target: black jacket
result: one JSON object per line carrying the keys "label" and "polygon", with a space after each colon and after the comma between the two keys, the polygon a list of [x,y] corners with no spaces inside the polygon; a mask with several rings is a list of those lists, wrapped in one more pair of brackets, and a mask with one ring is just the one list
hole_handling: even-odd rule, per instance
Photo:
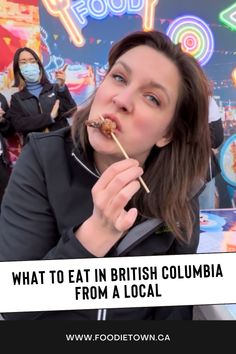
{"label": "black jacket", "polygon": [[[79,150],[73,150],[70,128],[66,128],[50,133],[29,133],[29,142],[25,145],[12,173],[3,201],[3,207],[0,222],[0,261],[27,260],[84,258],[95,258],[92,254],[84,248],[76,238],[73,230],[81,224],[92,214],[93,206],[91,194],[91,189],[98,179],[96,172],[83,158]],[[121,255],[126,256],[135,256],[196,253],[199,239],[199,214],[198,203],[196,203],[196,220],[191,244],[187,246],[176,241],[173,235],[162,226],[158,233],[153,232],[141,243],[131,246]],[[108,309],[106,319],[115,320],[182,319],[191,319],[192,313],[192,306],[178,306],[176,307],[113,309]],[[98,312],[94,310],[85,310],[81,311],[63,311],[5,314],[5,319],[75,319],[80,320],[85,319],[96,320]],[[116,256],[116,246],[109,252],[106,257]]]}
{"label": "black jacket", "polygon": [[5,112],[6,113],[8,111],[9,107],[7,100],[4,95],[3,96],[0,92],[0,99],[1,107]]}
{"label": "black jacket", "polygon": [[4,192],[8,182],[11,171],[9,157],[7,149],[6,138],[8,138],[12,133],[13,135],[14,130],[10,123],[11,122],[6,119],[5,118],[7,113],[9,109],[9,106],[7,101],[5,97],[0,92],[0,99],[1,107],[5,112],[4,117],[3,115],[4,120],[0,120],[0,173],[0,205],[1,207],[1,203]]}
{"label": "black jacket", "polygon": [[[65,90],[61,92],[58,90],[57,85],[49,83],[45,83],[39,96],[39,98],[33,95],[25,88],[21,91],[14,93],[11,98],[10,107],[7,117],[11,122],[16,132],[21,133],[25,136],[30,132],[43,131],[47,128],[49,131],[53,131],[69,125],[66,118],[72,116],[72,111],[76,108],[76,104],[69,91],[67,86],[65,86]],[[60,100],[59,112],[58,117],[55,121],[51,118],[50,114],[56,99]]]}
{"label": "black jacket", "polygon": [[[221,118],[217,119],[219,120],[214,121],[209,124],[210,129],[211,143],[211,147],[212,149],[216,149],[220,147],[220,146],[223,142],[224,138],[224,133],[223,126]],[[208,171],[207,181],[209,181],[216,176],[221,173],[221,169],[217,157],[213,151],[211,151],[211,156],[210,163]]]}
{"label": "black jacket", "polygon": [[[4,138],[2,137],[6,138],[11,135],[14,131],[14,130],[10,123],[7,119],[2,120],[4,121],[0,121],[0,139]],[[0,93],[0,99],[1,107],[5,113],[3,117],[6,118],[7,114],[9,110],[9,106],[7,101],[5,97],[5,96]]]}

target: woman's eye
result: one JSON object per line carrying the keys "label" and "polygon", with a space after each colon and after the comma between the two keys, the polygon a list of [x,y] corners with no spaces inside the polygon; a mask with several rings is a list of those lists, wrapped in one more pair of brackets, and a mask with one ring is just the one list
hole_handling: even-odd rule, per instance
{"label": "woman's eye", "polygon": [[113,74],[112,76],[116,81],[121,82],[125,82],[125,80],[121,75],[117,74]]}
{"label": "woman's eye", "polygon": [[157,106],[160,106],[160,102],[159,99],[158,99],[153,95],[146,95],[146,97],[149,101]]}

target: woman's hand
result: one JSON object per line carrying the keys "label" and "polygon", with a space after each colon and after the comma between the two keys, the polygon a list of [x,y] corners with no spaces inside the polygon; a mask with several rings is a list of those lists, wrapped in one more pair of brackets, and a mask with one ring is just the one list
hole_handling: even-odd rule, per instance
{"label": "woman's hand", "polygon": [[65,77],[65,72],[68,65],[69,64],[65,64],[62,69],[56,70],[55,73],[55,77],[57,84],[61,87],[65,85],[66,75]]}
{"label": "woman's hand", "polygon": [[127,211],[126,212],[125,207],[134,194],[139,190],[140,184],[137,179],[141,176],[143,172],[142,168],[138,166],[138,161],[131,159],[126,159],[113,164],[106,169],[92,189],[92,194],[94,206],[93,213],[91,217],[85,221],[77,231],[76,236],[86,249],[96,256],[104,256],[109,250],[135,222],[138,212],[135,207]]}
{"label": "woman's hand", "polygon": [[52,119],[55,120],[56,120],[57,116],[58,116],[58,112],[60,103],[60,101],[58,98],[55,102],[50,114]]}

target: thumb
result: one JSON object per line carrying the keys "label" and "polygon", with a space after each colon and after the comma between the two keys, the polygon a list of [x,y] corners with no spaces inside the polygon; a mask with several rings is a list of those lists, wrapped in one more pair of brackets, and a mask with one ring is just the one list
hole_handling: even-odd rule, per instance
{"label": "thumb", "polygon": [[131,226],[132,227],[137,217],[138,213],[137,209],[136,208],[132,208],[127,211],[123,210],[117,219],[116,224],[116,229],[123,232],[128,230]]}

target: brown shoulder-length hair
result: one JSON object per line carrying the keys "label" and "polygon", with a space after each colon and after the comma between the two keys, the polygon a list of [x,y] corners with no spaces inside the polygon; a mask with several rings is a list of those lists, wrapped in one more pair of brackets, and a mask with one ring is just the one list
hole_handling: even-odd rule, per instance
{"label": "brown shoulder-length hair", "polygon": [[[145,163],[143,178],[149,187],[151,191],[148,195],[142,187],[128,204],[136,207],[141,215],[148,217],[161,217],[179,240],[189,242],[192,236],[194,222],[199,222],[195,219],[193,210],[198,207],[198,203],[192,199],[194,186],[199,185],[206,175],[210,153],[210,138],[208,120],[208,110],[209,82],[202,69],[194,57],[182,51],[181,46],[173,43],[166,34],[156,31],[145,32],[139,31],[130,34],[118,42],[110,49],[108,73],[119,57],[130,49],[140,45],[146,45],[153,48],[162,53],[174,63],[178,69],[181,79],[181,86],[172,122],[168,128],[167,136],[171,137],[170,143],[162,148],[153,147]],[[88,140],[87,131],[84,122],[87,118],[93,101],[93,96],[87,105],[75,113],[72,128],[72,136],[75,144],[79,141],[87,157],[91,156],[91,147]]]}
{"label": "brown shoulder-length hair", "polygon": [[14,55],[13,62],[13,68],[14,80],[13,87],[16,87],[20,89],[18,90],[22,90],[25,86],[25,80],[21,73],[19,65],[19,58],[20,54],[24,51],[31,53],[34,58],[39,66],[40,70],[40,82],[43,86],[45,83],[49,83],[46,72],[40,59],[36,52],[30,48],[26,47],[22,47],[17,49]]}

